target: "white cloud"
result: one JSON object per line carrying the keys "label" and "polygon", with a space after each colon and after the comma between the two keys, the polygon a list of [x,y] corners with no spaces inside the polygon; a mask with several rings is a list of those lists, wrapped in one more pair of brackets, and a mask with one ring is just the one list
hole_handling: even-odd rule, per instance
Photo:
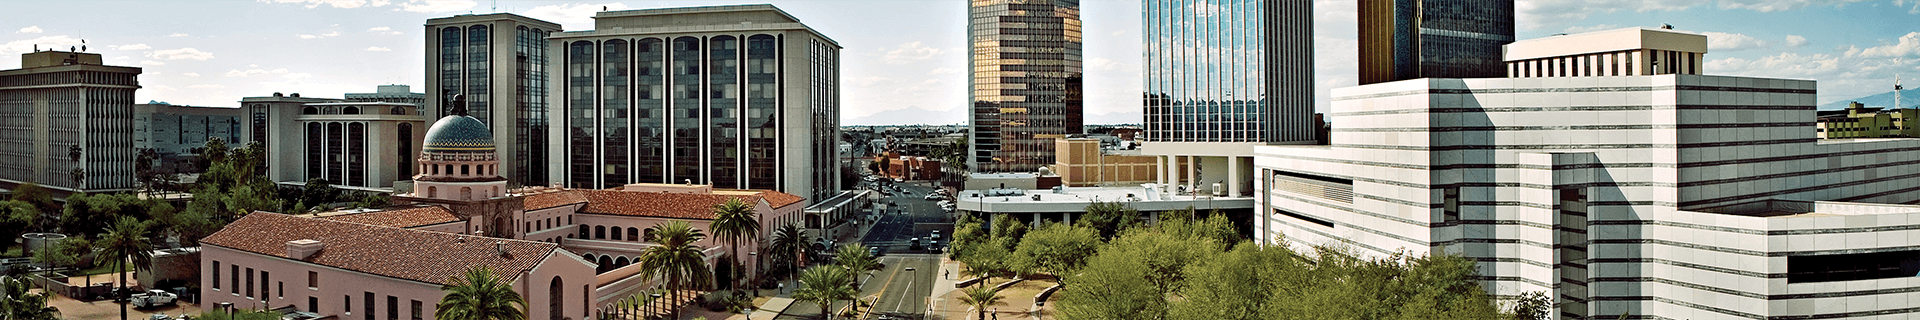
{"label": "white cloud", "polygon": [[151,60],[144,60],[139,63],[143,65],[154,66],[165,65],[165,63],[163,62]]}
{"label": "white cloud", "polygon": [[1920,56],[1920,32],[1911,32],[1897,39],[1897,43],[1865,48],[1855,48],[1848,51],[1846,55],[1849,57],[1859,56],[1860,57],[1897,57]]}
{"label": "white cloud", "polygon": [[1769,12],[1794,10],[1806,7],[1810,5],[1822,5],[1831,4],[1837,6],[1855,2],[1862,2],[1867,0],[1720,0],[1718,2],[1721,9],[1747,9],[1762,12]]}
{"label": "white cloud", "polygon": [[202,84],[198,85],[191,85],[187,88],[202,89],[215,89],[224,88],[224,85],[212,84]]}
{"label": "white cloud", "polygon": [[1770,46],[1770,42],[1742,34],[1715,32],[1701,32],[1708,37],[1708,46],[1710,51],[1715,51],[1724,52],[1766,48]]}
{"label": "white cloud", "polygon": [[183,33],[175,33],[165,36],[168,37],[184,37],[189,36],[189,34]]}
{"label": "white cloud", "polygon": [[318,36],[312,35],[303,34],[301,35],[297,35],[298,38],[303,39],[313,39],[318,38]]}
{"label": "white cloud", "polygon": [[297,35],[298,38],[303,39],[313,39],[330,37],[334,37],[340,35],[340,31],[329,31],[329,32],[316,35],[304,34]]}
{"label": "white cloud", "polygon": [[380,47],[374,46],[376,47],[369,47],[364,50],[368,51],[372,51],[381,52],[392,51],[392,50],[388,48]]}
{"label": "white cloud", "polygon": [[288,70],[284,68],[278,68],[271,70],[272,73],[279,74],[283,74],[288,72]]}
{"label": "white cloud", "polygon": [[387,34],[398,35],[403,33],[398,31],[394,31],[389,27],[375,27],[367,30],[368,32],[372,32],[382,34]]}
{"label": "white cloud", "polygon": [[259,75],[264,75],[269,73],[268,71],[260,69],[251,69],[243,71],[235,69],[236,70],[231,70],[225,73],[226,76],[231,77],[247,77]]}
{"label": "white cloud", "polygon": [[151,47],[147,45],[143,44],[130,44],[132,45],[113,46],[109,46],[114,50],[144,50],[151,49]]}
{"label": "white cloud", "polygon": [[192,77],[196,77],[200,76],[200,74],[193,72],[187,72],[181,74],[187,76]]}
{"label": "white cloud", "polygon": [[1605,30],[1618,29],[1618,26],[1610,24],[1599,24],[1601,25],[1585,26],[1574,26],[1566,28],[1562,33],[1574,34]]}
{"label": "white cloud", "polygon": [[330,32],[322,34],[321,35],[321,36],[326,37],[332,37],[340,35],[340,32],[336,31],[330,31]]}
{"label": "white cloud", "polygon": [[58,47],[64,47],[77,46],[81,44],[79,39],[73,38],[63,35],[56,36],[45,36],[32,39],[27,39],[11,41],[0,45],[0,53],[27,53],[32,51],[37,45],[40,50],[45,50],[66,49]]}
{"label": "white cloud", "polygon": [[1797,35],[1786,35],[1785,45],[1792,48],[1796,48],[1804,46],[1810,42],[1804,37]]}
{"label": "white cloud", "polygon": [[905,64],[928,60],[943,54],[943,50],[924,46],[918,41],[900,44],[896,49],[885,53],[882,58],[884,63],[889,64]]}
{"label": "white cloud", "polygon": [[936,68],[932,70],[927,73],[929,75],[958,74],[961,71],[951,68],[940,67],[942,68]]}
{"label": "white cloud", "polygon": [[392,29],[389,27],[373,27],[375,28],[371,28],[367,31],[389,31]]}
{"label": "white cloud", "polygon": [[583,29],[590,28],[591,18],[595,13],[603,9],[611,11],[630,9],[627,5],[617,2],[612,3],[594,4],[564,4],[539,6],[524,12],[523,15],[534,18],[562,24],[565,29]]}
{"label": "white cloud", "polygon": [[428,13],[432,13],[451,12],[467,10],[476,6],[476,2],[469,0],[410,0],[405,3],[400,4],[402,10],[411,12]]}
{"label": "white cloud", "polygon": [[281,77],[289,79],[297,79],[310,78],[313,76],[308,73],[289,73],[291,74],[286,74]]}
{"label": "white cloud", "polygon": [[260,0],[260,2],[275,3],[295,3],[302,4],[307,8],[311,9],[322,5],[326,5],[335,8],[351,9],[371,5],[375,7],[383,6],[389,3],[388,1],[374,1],[370,3],[366,0]]}
{"label": "white cloud", "polygon": [[24,28],[19,29],[18,33],[44,33],[43,29],[42,29],[37,26],[29,26]]}
{"label": "white cloud", "polygon": [[213,54],[201,51],[194,48],[179,48],[181,49],[159,50],[149,52],[144,56],[166,60],[177,60],[190,59],[199,61],[203,61],[214,58]]}

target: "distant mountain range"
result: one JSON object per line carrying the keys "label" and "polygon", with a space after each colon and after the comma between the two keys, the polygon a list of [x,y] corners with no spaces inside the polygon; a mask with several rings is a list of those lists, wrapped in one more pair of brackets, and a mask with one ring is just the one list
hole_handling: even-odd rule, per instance
{"label": "distant mountain range", "polygon": [[[908,107],[900,109],[888,110],[861,117],[843,119],[842,125],[912,125],[917,124],[940,125],[965,123],[968,117],[963,110],[936,111],[917,107]],[[1084,124],[1141,124],[1142,116],[1137,112],[1113,112],[1102,114],[1085,114]]]}
{"label": "distant mountain range", "polygon": [[[1893,105],[1894,95],[1892,91],[1858,98],[1841,100],[1831,103],[1821,105],[1816,108],[1819,110],[1841,110],[1846,108],[1849,102],[1858,102],[1870,107],[1888,107]],[[1910,108],[1920,104],[1920,88],[1912,89],[1902,90],[1902,99],[1901,103]]]}

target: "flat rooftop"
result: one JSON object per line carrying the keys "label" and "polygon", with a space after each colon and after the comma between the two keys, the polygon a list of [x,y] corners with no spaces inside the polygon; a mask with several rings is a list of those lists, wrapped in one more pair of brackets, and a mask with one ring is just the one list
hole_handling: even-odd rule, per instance
{"label": "flat rooftop", "polygon": [[1056,193],[1052,190],[1018,190],[1019,194],[1010,194],[1011,189],[991,190],[1002,193],[989,193],[990,190],[976,190],[960,191],[956,198],[956,210],[1004,213],[1029,213],[1076,212],[1084,210],[1085,206],[1097,202],[1124,202],[1141,211],[1164,211],[1185,209],[1190,206],[1199,210],[1218,209],[1241,209],[1252,208],[1254,204],[1252,197],[1233,198],[1204,195],[1169,195],[1164,193],[1150,196],[1144,186],[1129,187],[1064,187],[1061,193]]}

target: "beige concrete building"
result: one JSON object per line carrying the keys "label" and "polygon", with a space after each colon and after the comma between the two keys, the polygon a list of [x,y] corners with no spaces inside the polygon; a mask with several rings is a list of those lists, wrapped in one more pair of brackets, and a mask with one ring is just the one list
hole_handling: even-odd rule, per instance
{"label": "beige concrete building", "polygon": [[467,14],[426,20],[425,29],[425,59],[424,114],[430,119],[439,119],[452,113],[449,106],[442,105],[454,94],[465,95],[470,116],[493,128],[502,162],[502,174],[513,185],[546,185],[560,180],[548,173],[549,151],[549,91],[549,74],[556,71],[558,57],[549,55],[548,36],[562,31],[558,24],[509,13]]}
{"label": "beige concrete building", "polygon": [[[19,183],[32,182],[59,191],[108,192],[133,189],[134,185],[134,93],[139,87],[137,76],[142,73],[142,68],[102,65],[102,55],[75,51],[38,51],[22,54],[22,69],[0,70],[0,187],[10,187]],[[76,171],[83,177],[76,182]]]}
{"label": "beige concrete building", "polygon": [[261,141],[267,150],[267,175],[270,180],[285,185],[302,185],[312,178],[324,178],[337,187],[371,191],[391,191],[397,181],[411,180],[416,172],[415,159],[420,152],[426,124],[424,116],[416,113],[419,105],[387,102],[344,102],[340,99],[301,97],[298,93],[288,94],[275,93],[271,96],[243,98],[240,102],[249,122],[248,130],[242,134],[244,141]]}
{"label": "beige concrete building", "polygon": [[1138,151],[1105,150],[1101,148],[1101,140],[1084,138],[1055,139],[1056,163],[1052,169],[1061,179],[1063,184],[1072,187],[1101,186],[1122,186],[1158,182],[1159,157],[1140,155]]}
{"label": "beige concrete building", "polygon": [[1568,35],[1560,35],[1519,41],[1505,47],[1506,73],[1513,78],[1619,76],[1659,75],[1666,74],[1701,74],[1701,65],[1705,63],[1704,56],[1708,51],[1704,35],[1663,29],[1627,28]]}

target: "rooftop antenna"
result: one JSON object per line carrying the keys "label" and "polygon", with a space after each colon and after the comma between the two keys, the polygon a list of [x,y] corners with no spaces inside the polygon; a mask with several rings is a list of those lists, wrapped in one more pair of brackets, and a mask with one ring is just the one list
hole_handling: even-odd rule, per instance
{"label": "rooftop antenna", "polygon": [[1896,83],[1894,87],[1894,108],[1897,109],[1904,107],[1901,103],[1902,99],[1902,93],[1903,87],[1901,84],[1901,79],[1899,75],[1896,75]]}

